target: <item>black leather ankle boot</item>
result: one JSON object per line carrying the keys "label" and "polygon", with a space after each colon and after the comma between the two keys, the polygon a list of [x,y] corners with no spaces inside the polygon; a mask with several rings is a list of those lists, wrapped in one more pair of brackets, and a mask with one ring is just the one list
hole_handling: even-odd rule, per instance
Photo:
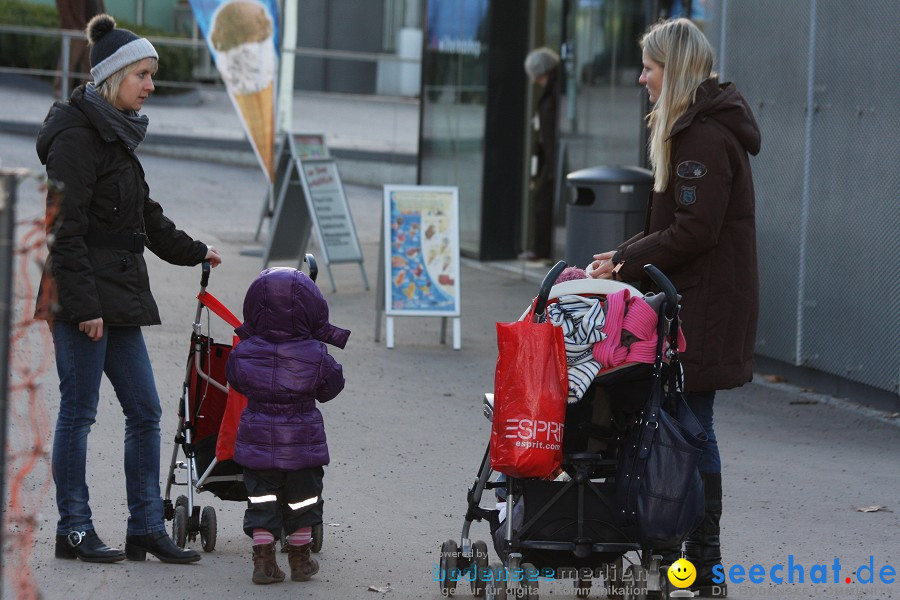
{"label": "black leather ankle boot", "polygon": [[199,561],[202,555],[191,549],[182,549],[174,544],[165,531],[160,531],[142,535],[126,535],[125,554],[130,561],[144,561],[148,552],[164,563],[189,563]]}
{"label": "black leather ankle boot", "polygon": [[722,510],[721,473],[702,473],[705,501],[705,513],[700,525],[690,535],[685,543],[685,558],[693,564],[697,572],[696,580],[691,587],[692,591],[699,592],[699,597],[716,598],[727,598],[727,587],[725,583],[717,584],[712,581],[713,576],[712,569],[722,562],[720,539],[720,521]]}
{"label": "black leather ankle boot", "polygon": [[93,530],[87,531],[73,531],[66,535],[56,535],[55,557],[59,559],[80,559],[86,562],[110,563],[125,560],[125,554],[122,550],[110,548],[104,544]]}

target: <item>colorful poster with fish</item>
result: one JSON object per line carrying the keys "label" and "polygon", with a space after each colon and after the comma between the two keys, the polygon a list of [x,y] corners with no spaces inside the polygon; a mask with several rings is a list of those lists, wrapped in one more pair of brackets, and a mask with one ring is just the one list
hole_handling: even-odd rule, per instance
{"label": "colorful poster with fish", "polygon": [[457,187],[417,186],[385,186],[384,190],[385,286],[386,315],[428,315],[455,317],[460,315],[458,194]]}

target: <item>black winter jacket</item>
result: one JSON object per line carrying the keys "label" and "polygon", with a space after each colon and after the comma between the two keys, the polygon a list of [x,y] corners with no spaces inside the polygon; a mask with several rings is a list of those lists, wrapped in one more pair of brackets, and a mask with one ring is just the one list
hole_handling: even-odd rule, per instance
{"label": "black winter jacket", "polygon": [[84,87],[78,87],[67,102],[55,102],[45,119],[37,139],[36,149],[41,162],[46,165],[49,179],[64,184],[61,200],[56,201],[50,193],[47,200],[48,215],[57,210],[54,221],[49,224],[49,259],[43,274],[36,309],[36,317],[77,323],[101,317],[107,325],[151,325],[160,323],[158,308],[150,290],[147,268],[142,254],[109,242],[110,238],[130,239],[135,235],[142,237],[148,249],[167,262],[178,265],[197,265],[205,258],[207,247],[176,228],[173,222],[164,215],[161,206],[150,198],[142,167],[136,155],[116,135],[107,121],[83,96]]}

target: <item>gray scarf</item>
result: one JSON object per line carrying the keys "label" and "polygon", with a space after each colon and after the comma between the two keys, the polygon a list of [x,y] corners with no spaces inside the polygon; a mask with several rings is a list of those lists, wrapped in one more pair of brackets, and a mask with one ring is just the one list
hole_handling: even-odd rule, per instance
{"label": "gray scarf", "polygon": [[127,146],[131,150],[135,150],[145,137],[149,121],[147,115],[139,115],[137,111],[130,110],[126,111],[120,111],[107,101],[98,91],[93,83],[88,83],[85,87],[84,98],[93,106],[98,109],[117,135]]}

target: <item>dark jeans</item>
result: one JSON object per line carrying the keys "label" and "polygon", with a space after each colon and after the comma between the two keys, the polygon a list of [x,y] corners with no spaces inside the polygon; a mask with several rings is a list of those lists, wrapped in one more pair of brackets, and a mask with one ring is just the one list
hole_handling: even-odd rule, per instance
{"label": "dark jeans", "polygon": [[88,435],[97,415],[101,378],[104,373],[112,384],[125,417],[124,470],[129,515],[126,534],[141,535],[164,530],[163,503],[160,494],[160,426],[161,410],[150,361],[140,328],[136,326],[106,326],[101,340],[93,342],[73,323],[56,322],[53,326],[53,336],[60,391],[60,403],[53,444],[52,466],[59,517],[56,534],[66,534],[73,530],[88,531],[93,529],[86,474],[87,445]]}
{"label": "dark jeans", "polygon": [[699,469],[701,473],[721,473],[721,463],[718,445],[713,425],[715,391],[709,392],[700,392],[686,393],[685,398],[688,405],[706,432],[708,439],[702,450],[699,463]]}

